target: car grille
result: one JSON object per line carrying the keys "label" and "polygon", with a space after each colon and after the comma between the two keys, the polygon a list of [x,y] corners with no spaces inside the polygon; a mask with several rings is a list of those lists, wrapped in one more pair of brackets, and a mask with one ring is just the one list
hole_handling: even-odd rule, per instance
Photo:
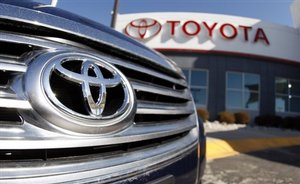
{"label": "car grille", "polygon": [[[42,177],[49,177],[51,181],[65,182],[70,180],[56,175],[61,173],[69,174],[74,180],[84,178],[86,176],[72,176],[76,173],[96,170],[101,173],[103,181],[111,181],[113,178],[107,178],[107,168],[117,165],[124,167],[115,169],[120,175],[129,176],[128,172],[137,173],[144,167],[150,168],[156,163],[162,163],[171,158],[179,157],[185,152],[195,147],[197,143],[196,118],[190,93],[184,79],[159,70],[155,70],[151,63],[137,62],[121,56],[115,57],[95,49],[70,42],[50,41],[54,38],[28,36],[14,33],[2,32],[0,36],[0,43],[1,47],[0,54],[0,155],[1,169],[0,180],[10,183],[12,178],[36,182]],[[137,111],[132,125],[124,130],[115,133],[96,136],[78,135],[58,130],[52,127],[47,123],[35,118],[37,113],[24,93],[22,83],[22,77],[27,71],[27,60],[34,57],[42,52],[50,52],[54,50],[62,50],[87,52],[104,58],[119,69],[129,80],[134,89],[137,102]],[[131,164],[135,162],[142,164],[138,167]],[[78,166],[84,161],[86,166]],[[124,171],[125,166],[132,169]],[[91,177],[100,175],[90,174]],[[42,122],[46,124],[41,126]]]}
{"label": "car grille", "polygon": [[[129,80],[134,89],[137,100],[137,110],[135,118],[136,125],[153,124],[165,124],[167,120],[169,125],[175,125],[185,119],[186,123],[181,123],[176,132],[180,131],[189,130],[195,126],[195,122],[189,121],[189,116],[194,114],[193,104],[187,87],[184,79],[173,77],[146,67],[142,64],[132,62],[126,59],[111,57],[104,53],[100,53],[96,51],[88,51],[94,54],[100,55],[100,57],[105,58],[118,68]],[[0,106],[3,110],[0,116],[1,125],[11,125],[15,123],[20,125],[24,118],[18,114],[18,110],[32,110],[29,101],[23,96],[22,85],[19,79],[25,74],[27,69],[26,60],[31,57],[36,53],[40,52],[46,52],[50,49],[57,49],[82,51],[82,49],[72,46],[64,46],[61,44],[36,38],[23,36],[14,34],[2,33],[2,38],[7,38],[0,42],[0,44],[4,45],[8,48],[10,48],[8,53],[1,53],[0,58],[0,74],[1,78],[0,85]]]}

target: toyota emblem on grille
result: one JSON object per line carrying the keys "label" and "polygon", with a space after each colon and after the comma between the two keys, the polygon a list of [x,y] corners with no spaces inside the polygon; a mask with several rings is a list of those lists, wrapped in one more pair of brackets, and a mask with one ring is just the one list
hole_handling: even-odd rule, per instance
{"label": "toyota emblem on grille", "polygon": [[[72,82],[77,83],[81,86],[82,92],[84,99],[84,103],[85,107],[91,116],[97,117],[101,117],[106,104],[107,92],[106,88],[111,88],[115,87],[122,82],[120,74],[111,66],[103,65],[103,61],[101,67],[110,71],[113,77],[111,78],[105,79],[99,67],[95,61],[84,59],[78,59],[76,58],[73,62],[80,62],[81,66],[81,73],[79,74],[63,67],[64,62],[71,62],[67,59],[64,61],[60,61],[56,62],[53,66],[53,71],[55,72],[63,78]],[[95,103],[91,91],[91,86],[99,87],[98,92],[96,95],[97,99]],[[53,91],[48,89],[49,96],[52,96]],[[95,76],[90,75],[89,72],[92,72]],[[128,98],[126,93],[125,95],[127,99]],[[125,106],[123,104],[123,109]],[[121,113],[122,111],[117,112]]]}
{"label": "toyota emblem on grille", "polygon": [[124,30],[125,34],[131,37],[141,40],[146,40],[151,38],[155,36],[160,32],[162,27],[160,23],[157,21],[153,19],[147,18],[140,18],[142,19],[137,19],[132,21],[126,26]]}
{"label": "toyota emblem on grille", "polygon": [[30,64],[26,77],[25,83],[26,91],[32,102],[33,106],[46,120],[60,127],[82,133],[105,133],[117,130],[128,125],[128,122],[132,122],[136,106],[133,90],[129,82],[123,74],[114,66],[107,61],[110,59],[82,53],[62,52],[50,53],[44,54]]}

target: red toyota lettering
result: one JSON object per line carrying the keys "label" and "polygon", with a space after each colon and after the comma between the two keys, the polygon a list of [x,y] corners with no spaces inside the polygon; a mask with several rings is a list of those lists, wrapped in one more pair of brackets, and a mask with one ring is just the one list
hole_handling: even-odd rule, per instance
{"label": "red toyota lettering", "polygon": [[268,39],[265,33],[262,28],[258,28],[256,32],[254,42],[258,42],[260,40],[264,42],[265,44],[269,45],[270,44]]}
{"label": "red toyota lettering", "polygon": [[213,37],[212,36],[213,31],[217,24],[218,23],[215,23],[211,26],[210,26],[205,22],[203,22],[203,24],[206,28],[209,34],[209,37]]}
{"label": "red toyota lettering", "polygon": [[[234,39],[237,35],[237,30],[232,24],[226,23],[227,24],[223,24],[220,28],[220,32],[223,37],[227,39]],[[230,27],[232,30],[232,35],[227,35],[225,31],[226,27]]]}
{"label": "red toyota lettering", "polygon": [[239,25],[239,29],[240,27],[244,32],[244,37],[245,41],[248,41],[248,31],[252,29],[252,27],[248,26]]}
{"label": "red toyota lettering", "polygon": [[[182,27],[182,30],[186,35],[191,36],[195,36],[195,35],[199,34],[199,33],[201,29],[200,25],[198,23],[194,21],[190,20],[190,21],[185,22]],[[195,30],[193,32],[189,32],[188,30],[188,26],[194,26],[195,28]]]}
{"label": "red toyota lettering", "polygon": [[172,36],[175,35],[175,29],[176,25],[180,23],[180,21],[167,21],[167,24],[170,24],[171,28],[171,34]]}

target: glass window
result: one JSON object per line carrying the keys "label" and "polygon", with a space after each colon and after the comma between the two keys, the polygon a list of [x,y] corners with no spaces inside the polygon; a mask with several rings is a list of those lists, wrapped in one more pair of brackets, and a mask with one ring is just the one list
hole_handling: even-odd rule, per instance
{"label": "glass window", "polygon": [[207,91],[206,89],[202,89],[198,88],[200,89],[195,88],[191,88],[191,90],[195,103],[199,105],[206,105],[206,101]]}
{"label": "glass window", "polygon": [[275,81],[276,91],[276,93],[285,94],[289,93],[288,92],[288,80],[286,79],[281,78],[277,78]]}
{"label": "glass window", "polygon": [[207,106],[208,92],[208,71],[204,70],[197,69],[193,70],[189,69],[183,69],[183,71],[187,79],[187,81],[191,90],[196,106]]}
{"label": "glass window", "polygon": [[284,112],[288,111],[288,96],[276,95],[275,102],[275,108],[276,112]]}
{"label": "glass window", "polygon": [[236,73],[230,72],[230,74],[229,72],[227,76],[228,80],[228,84],[227,82],[228,88],[235,89],[242,89],[243,84],[241,83],[243,83],[242,80],[242,74],[238,73]]}
{"label": "glass window", "polygon": [[245,109],[258,110],[259,106],[259,94],[256,92],[244,91],[244,97],[243,104],[244,102],[243,106]]}
{"label": "glass window", "polygon": [[300,97],[291,97],[290,100],[290,110],[291,112],[295,112],[300,113]]}
{"label": "glass window", "polygon": [[275,81],[275,87],[276,85],[275,94],[276,98],[275,99],[275,111],[278,112],[295,112],[299,113],[300,111],[300,81],[284,78],[276,78]]}
{"label": "glass window", "polygon": [[194,72],[192,69],[191,74],[191,86],[207,86],[207,75],[206,71],[199,71],[195,70]]}
{"label": "glass window", "polygon": [[300,96],[300,81],[291,80],[289,86],[288,84],[288,88],[290,88],[290,93],[291,95],[295,95]]}
{"label": "glass window", "polygon": [[257,110],[259,109],[260,77],[259,75],[246,73],[228,72],[227,73],[227,79],[226,84],[227,82],[226,95],[226,107],[229,108],[235,108],[244,109]]}
{"label": "glass window", "polygon": [[227,107],[230,107],[241,108],[243,103],[243,96],[241,91],[232,91],[228,90],[227,93]]}
{"label": "glass window", "polygon": [[250,74],[245,74],[244,88],[252,91],[258,91],[259,87],[259,77],[258,75]]}

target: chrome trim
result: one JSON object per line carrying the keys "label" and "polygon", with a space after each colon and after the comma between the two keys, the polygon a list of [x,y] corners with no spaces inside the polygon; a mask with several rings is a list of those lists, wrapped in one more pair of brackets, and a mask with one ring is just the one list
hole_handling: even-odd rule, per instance
{"label": "chrome trim", "polygon": [[[31,37],[27,36],[8,33],[4,32],[0,32],[0,41],[9,42],[19,44],[24,44],[41,48],[41,49],[70,50],[79,50],[79,48],[77,47],[84,48],[84,46],[80,44],[64,40],[64,39],[53,38],[49,37],[51,38],[46,37],[47,40],[37,37]],[[103,53],[103,59],[109,59],[110,63],[124,67],[133,70],[140,72],[141,71],[148,74],[158,78],[164,79],[165,80],[182,86],[187,87],[187,84],[185,80],[181,79],[177,79],[144,67],[139,66],[136,64],[130,63],[130,61],[123,60],[122,62],[118,59],[106,56]],[[63,45],[59,42],[67,43],[70,45]],[[6,61],[6,58],[2,59],[1,61]],[[88,49],[92,50],[90,48],[86,48],[84,49]],[[126,65],[124,65],[124,62],[126,62]],[[15,62],[17,62],[16,59]],[[1,3],[0,6],[1,8]]]}
{"label": "chrome trim", "polygon": [[17,94],[11,90],[6,88],[1,89],[0,87],[0,100],[1,98],[6,99],[8,98],[9,99],[18,99]]}
{"label": "chrome trim", "polygon": [[[194,115],[187,119],[186,115],[193,114],[191,110],[192,106],[191,102],[176,104],[166,104],[155,102],[157,105],[151,103],[141,104],[138,112],[142,114],[160,114],[164,115],[173,114],[181,114],[186,117],[180,121],[174,120],[170,121],[154,122],[143,124],[143,123],[130,126],[133,121],[133,116],[123,121],[129,123],[120,133],[114,132],[107,135],[91,135],[87,136],[86,134],[71,132],[53,125],[48,121],[41,117],[32,107],[29,102],[36,106],[35,110],[40,110],[41,106],[35,104],[38,103],[43,106],[49,102],[45,100],[41,100],[41,96],[35,95],[28,100],[28,95],[23,94],[23,87],[22,72],[20,72],[18,77],[14,81],[11,87],[13,91],[8,90],[4,88],[0,91],[3,98],[12,98],[20,101],[4,101],[2,106],[6,107],[9,102],[21,102],[21,104],[13,103],[16,110],[21,106],[19,113],[24,117],[24,125],[12,128],[2,127],[0,136],[6,136],[5,140],[1,140],[0,146],[4,149],[12,148],[11,146],[15,144],[22,148],[25,143],[28,150],[30,146],[36,146],[36,148],[47,147],[56,148],[59,144],[62,148],[67,145],[62,142],[66,141],[70,147],[98,145],[105,144],[100,139],[104,138],[105,141],[112,143],[144,140],[171,135],[185,131],[194,126],[195,120],[191,119]],[[18,63],[6,63],[0,66],[8,66],[13,69],[14,64],[20,67],[17,71],[29,72],[27,66],[33,58],[38,58],[41,53],[48,53],[54,55],[59,51],[54,50],[58,47],[61,53],[71,50],[75,53],[81,53],[84,46],[80,45],[79,48],[74,46],[65,45],[41,38],[32,38],[28,36],[18,35],[13,35],[9,33],[1,33],[0,38],[5,37],[7,42],[18,43],[19,38],[24,44],[27,43],[34,47],[38,47],[41,51],[34,51],[34,53],[24,58],[17,60]],[[121,65],[125,67],[133,68],[141,72],[149,72],[156,77],[163,77],[171,82],[182,84],[186,82],[164,75],[153,70],[144,68],[135,64],[130,63],[130,61],[118,59],[92,50],[88,50],[92,57],[101,58],[113,64]],[[136,90],[142,90],[146,92],[154,93],[186,99],[190,99],[188,89],[180,90],[165,89],[163,86],[157,86],[153,84],[133,80],[129,82],[136,86]],[[49,117],[49,111],[46,110],[41,113]],[[65,123],[61,118],[57,118],[55,122]],[[39,88],[36,89],[32,88],[34,94],[41,89]],[[27,83],[34,83],[30,78]],[[5,58],[0,62],[6,62]],[[80,141],[77,139],[84,139],[86,140]],[[36,71],[42,71],[41,68]],[[61,117],[55,115],[53,117]]]}
{"label": "chrome trim", "polygon": [[[150,102],[142,101],[138,101],[137,112],[137,114],[158,114],[167,115],[186,114],[192,114],[194,111],[193,107],[190,105],[182,105],[166,104],[160,103],[162,104],[154,104]],[[192,102],[188,102],[188,104],[190,103]]]}
{"label": "chrome trim", "polygon": [[[67,48],[66,45],[64,45],[46,40],[38,37],[32,37],[23,35],[13,34],[5,32],[0,32],[0,41],[5,42],[28,45],[30,47],[34,46],[39,47],[45,49],[59,49],[57,50],[64,49],[64,50]],[[74,49],[77,48],[70,45],[68,45],[69,49]],[[3,7],[3,4],[0,4],[0,9],[2,5]],[[1,17],[1,11],[0,13],[0,19]]]}
{"label": "chrome trim", "polygon": [[[32,104],[32,107],[43,117],[40,121],[45,120],[56,126],[76,133],[91,134],[104,134],[119,131],[128,126],[132,121],[135,112],[136,104],[132,87],[124,75],[107,61],[98,56],[98,57],[88,54],[80,52],[62,51],[56,51],[49,53],[43,53],[36,57],[29,65],[28,72],[23,76],[24,90],[26,95]],[[104,89],[104,87],[112,87],[117,85],[119,81],[122,86],[124,94],[124,98],[120,107],[113,114],[105,116],[101,114],[97,115],[95,114],[85,115],[74,111],[66,106],[57,98],[50,85],[50,77],[53,72],[59,73],[64,78],[77,83],[82,87],[83,93],[86,92],[87,85],[103,85],[100,91]],[[112,79],[99,79],[100,76],[94,77],[69,71],[60,65],[64,62],[73,61],[78,60],[85,62],[92,63],[106,69],[112,73],[113,75]],[[94,104],[85,104],[87,108]],[[88,100],[86,103],[90,103]]]}
{"label": "chrome trim", "polygon": [[96,146],[102,146],[146,140],[172,135],[184,132],[189,130],[195,127],[194,120],[194,116],[178,121],[165,121],[158,124],[156,123],[149,123],[142,125],[133,124],[129,127],[123,131],[115,134],[113,136],[111,135],[92,137],[87,137],[83,135],[72,136],[64,135],[57,133],[47,131],[30,124],[26,121],[22,126],[14,127],[0,127],[0,136],[1,140],[0,149],[8,150],[9,149],[19,150],[22,149],[45,149],[70,148]]}
{"label": "chrome trim", "polygon": [[[23,66],[22,65],[22,64],[18,62],[18,57],[16,57],[8,55],[0,55],[0,62],[2,63],[15,64]],[[0,34],[1,36],[1,31]]]}
{"label": "chrome trim", "polygon": [[[123,75],[114,67],[101,58],[93,58],[89,55],[85,54],[73,53],[58,53],[51,58],[51,56],[48,58],[47,65],[42,76],[43,86],[45,91],[47,95],[54,104],[63,110],[66,110],[77,116],[94,119],[110,119],[116,117],[120,115],[130,106],[129,103],[133,103],[133,92],[128,81],[126,79],[124,75]],[[68,81],[76,83],[81,86],[84,100],[85,102],[85,107],[89,112],[88,116],[84,115],[74,112],[61,103],[56,97],[50,86],[49,81],[51,76],[53,72],[57,73],[63,78]],[[106,104],[106,99],[107,95],[106,88],[116,87],[118,84],[122,84],[124,90],[124,94],[125,98],[122,105],[112,116],[106,117],[102,115]],[[82,61],[80,74],[69,70],[63,67],[62,64],[69,62],[73,62]],[[97,100],[97,102],[94,101],[91,91],[90,86],[96,86],[100,88]],[[105,79],[101,71],[98,67],[102,67],[111,72],[113,78]],[[89,70],[93,70],[96,75],[95,77],[89,75]],[[32,72],[36,71],[36,68],[32,68]],[[42,56],[44,60],[44,56]]]}
{"label": "chrome trim", "polygon": [[27,66],[26,66],[19,64],[3,63],[3,62],[0,58],[0,70],[5,71],[11,71],[16,72],[25,73],[27,69]]}
{"label": "chrome trim", "polygon": [[30,103],[27,101],[26,100],[12,99],[2,98],[4,97],[0,98],[0,107],[2,108],[6,108],[23,109],[30,109],[32,108]]}
{"label": "chrome trim", "polygon": [[[150,61],[155,64],[162,67],[166,70],[173,71],[173,73],[178,73],[178,71],[175,66],[174,66],[168,62],[159,55],[136,41],[130,40],[123,35],[117,32],[110,29],[105,31],[106,28],[99,25],[99,29],[98,29],[70,20],[39,11],[40,7],[36,7],[36,10],[33,10],[11,5],[5,4],[0,4],[0,10],[1,8],[0,17],[1,19],[5,19],[27,23],[56,30],[61,31],[81,37],[87,39],[119,49]],[[110,33],[114,32],[115,36]]]}
{"label": "chrome trim", "polygon": [[[106,105],[107,92],[106,88],[115,87],[122,82],[121,77],[117,72],[115,68],[111,69],[111,68],[107,66],[112,66],[110,65],[103,65],[102,67],[112,70],[109,72],[113,73],[113,78],[107,79],[104,78],[102,73],[101,71],[95,63],[91,61],[83,61],[82,67],[81,68],[81,72],[84,76],[84,78],[79,84],[83,83],[82,88],[84,98],[87,103],[86,104],[86,108],[90,110],[89,111],[90,116],[102,117],[103,112]],[[128,87],[124,88],[125,94],[125,99],[123,102],[124,105],[122,105],[120,110],[119,110],[115,113],[111,117],[119,115],[119,114],[124,112],[124,111],[128,106],[128,101],[129,103],[128,96],[129,96],[127,91],[125,90],[129,88]],[[94,85],[100,87],[97,100],[96,102],[94,101],[91,90],[90,85]],[[89,79],[92,77],[88,75],[89,71],[89,70],[93,70],[93,72],[97,75],[91,79],[98,78],[97,79],[99,80],[95,83],[92,83]],[[129,82],[126,84],[130,85]],[[72,81],[72,77],[71,75],[71,79]],[[64,72],[63,75],[65,74]]]}
{"label": "chrome trim", "polygon": [[168,96],[181,99],[190,100],[191,100],[190,96],[187,90],[187,89],[182,92],[177,91],[169,88],[165,88],[160,86],[156,86],[155,84],[151,84],[144,82],[140,81],[130,80],[130,81],[132,85],[135,90],[140,91],[152,93],[162,95]]}
{"label": "chrome trim", "polygon": [[62,162],[54,162],[48,165],[41,163],[37,165],[33,163],[24,163],[25,166],[20,163],[17,167],[2,167],[0,178],[2,183],[10,184],[11,183],[51,183],[72,182],[80,180],[85,182],[89,181],[108,182],[117,179],[127,178],[131,176],[143,173],[160,168],[164,165],[168,165],[178,160],[197,148],[197,128],[194,128],[189,134],[182,138],[158,147],[140,150],[141,151],[128,152],[128,154],[123,154],[111,156],[106,156],[105,159],[101,159],[92,156],[83,160],[76,161],[76,159]]}
{"label": "chrome trim", "polygon": [[[166,75],[153,70],[145,67],[139,66],[137,64],[133,64],[129,62],[127,62],[126,61],[126,60],[121,61],[113,58],[111,58],[111,63],[116,65],[119,66],[132,70],[139,72],[143,71],[142,72],[144,73],[152,76],[158,78],[174,83],[182,86],[187,87],[187,84],[185,80],[181,79],[177,79]],[[126,63],[124,66],[124,63],[125,61]]]}
{"label": "chrome trim", "polygon": [[[96,61],[90,61],[87,54],[85,57],[80,55],[76,55],[76,53],[65,53],[69,55],[63,56],[66,58],[56,58],[55,63],[53,63],[53,70],[51,67],[50,71],[56,71],[60,74],[59,75],[66,79],[79,84],[86,83],[90,84],[93,86],[101,86],[101,83],[102,84],[109,87],[114,87],[118,85],[121,81],[121,77],[117,75],[116,68],[107,63],[103,60],[100,60],[104,63],[101,63],[101,67],[102,67],[108,70],[113,74],[113,78],[109,79],[105,79],[100,69],[96,68]],[[79,60],[83,62],[81,68],[81,72],[80,74],[69,70],[65,68],[62,66],[63,62],[66,62],[70,60]],[[93,71],[96,75],[95,77],[89,76],[88,73],[89,69],[93,70]],[[105,63],[106,65],[102,64]]]}

